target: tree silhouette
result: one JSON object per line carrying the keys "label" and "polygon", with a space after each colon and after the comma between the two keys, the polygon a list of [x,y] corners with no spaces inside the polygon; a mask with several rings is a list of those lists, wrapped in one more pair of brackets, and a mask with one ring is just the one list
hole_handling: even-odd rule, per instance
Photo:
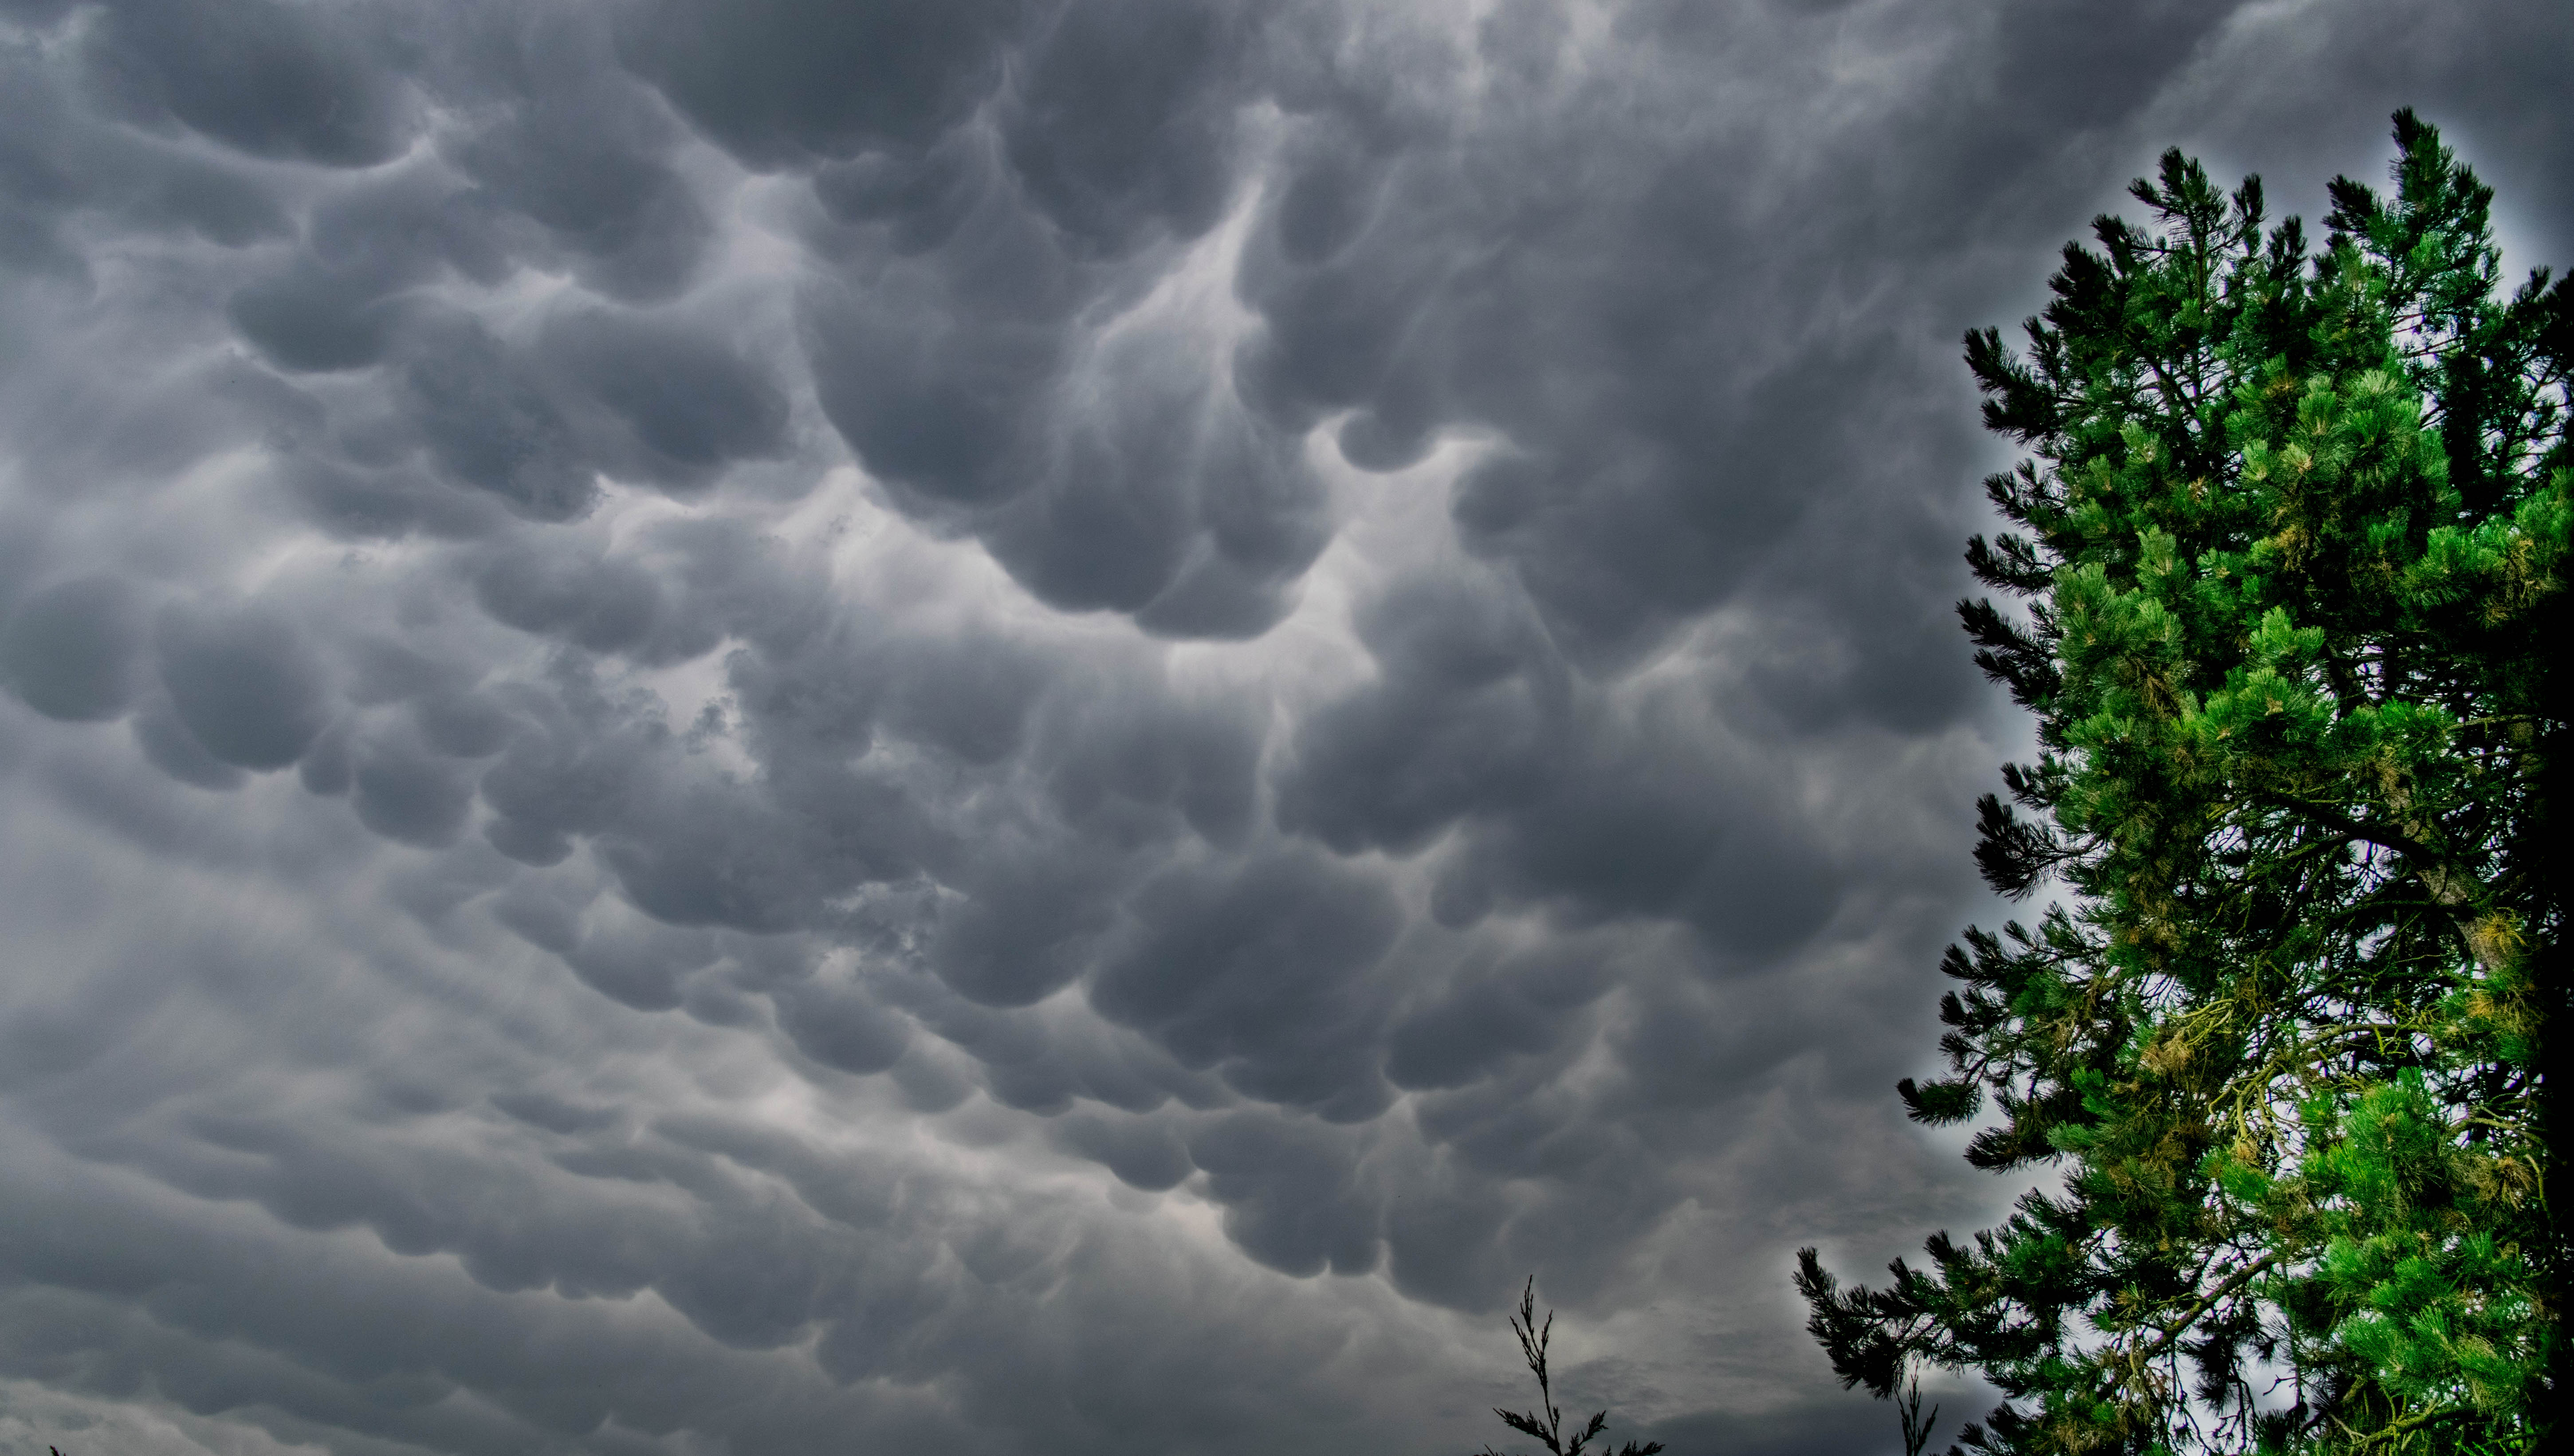
{"label": "tree silhouette", "polygon": [[[1550,1309],[1543,1324],[1536,1322],[1532,1275],[1511,1324],[1527,1364],[1537,1380],[1541,1399],[1536,1411],[1516,1412],[1496,1406],[1494,1413],[1512,1428],[1541,1442],[1550,1456],[1580,1456],[1602,1433],[1609,1419],[1606,1409],[1594,1414],[1586,1425],[1574,1431],[1568,1444],[1565,1436],[1562,1411],[1553,1401],[1548,1359],[1553,1313]],[[1665,1449],[1659,1441],[1640,1445],[1630,1440],[1615,1456],[1654,1456]],[[1488,1444],[1479,1456],[1501,1456]]]}

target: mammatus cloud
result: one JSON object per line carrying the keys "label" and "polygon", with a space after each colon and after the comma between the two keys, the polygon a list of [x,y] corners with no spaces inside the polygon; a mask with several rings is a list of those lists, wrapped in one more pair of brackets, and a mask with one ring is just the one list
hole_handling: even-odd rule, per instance
{"label": "mammatus cloud", "polygon": [[1799,1242],[1880,1258],[2007,1198],[1899,1118],[1887,1087],[1928,1053],[1936,947],[1974,913],[1964,809],[2018,729],[1973,682],[1946,615],[1987,449],[1949,352],[1961,329],[2027,312],[2057,245],[2172,141],[2313,211],[2325,176],[2378,171],[2385,113],[2418,104],[2501,186],[2515,265],[2565,257],[2569,131],[2550,100],[2574,33],[2550,6],[2153,5],[2073,21],[2053,5],[1218,4],[1152,0],[395,5],[347,0],[8,0],[0,37],[0,1451],[521,1452],[1464,1449],[1512,1391],[1495,1311],[1530,1271],[1567,1315],[1572,1393],[1685,1450],[1840,1451],[1890,1441],[1803,1340],[1784,1274]]}

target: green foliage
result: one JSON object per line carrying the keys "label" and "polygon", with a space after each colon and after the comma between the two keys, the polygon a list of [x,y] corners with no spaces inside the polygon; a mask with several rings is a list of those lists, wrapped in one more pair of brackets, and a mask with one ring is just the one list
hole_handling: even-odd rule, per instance
{"label": "green foliage", "polygon": [[2033,456],[1986,487],[2015,530],[1968,546],[1976,577],[2026,606],[1959,605],[1980,666],[2036,717],[2039,752],[1982,801],[1978,865],[1998,891],[2063,895],[2033,925],[1969,931],[1944,960],[1947,1078],[1898,1087],[1912,1115],[1931,1124],[1985,1118],[1966,1156],[1994,1171],[2056,1170],[1998,1229],[1930,1239],[1928,1269],[1897,1260],[1886,1288],[1846,1288],[1807,1250],[1797,1280],[1839,1374],[1887,1398],[1922,1364],[1977,1371],[2008,1397],[1962,1446],[2009,1453],[2529,1451],[2544,1439],[2564,1240],[2547,1213],[2541,1034],[2561,998],[2562,892],[2546,804],[2567,731],[2558,670],[2574,472],[2566,425],[2574,293],[2540,275],[2502,298],[2486,188],[2409,112],[2397,114],[2393,199],[2337,179],[2325,246],[2311,250],[2296,219],[2266,228],[2257,178],[2227,196],[2176,150],[2131,191],[2158,226],[2100,218],[2097,251],[2070,245],[2022,356],[1984,329],[1966,339],[1987,422]]}
{"label": "green foliage", "polygon": [[[1537,1382],[1541,1399],[1537,1410],[1523,1413],[1496,1407],[1494,1413],[1513,1429],[1540,1442],[1551,1456],[1582,1456],[1605,1429],[1609,1413],[1600,1410],[1567,1437],[1561,1409],[1553,1403],[1548,1358],[1553,1314],[1550,1310],[1543,1324],[1536,1322],[1532,1275],[1511,1325],[1525,1359]],[[1658,1441],[1641,1446],[1631,1440],[1618,1450],[1617,1456],[1655,1456],[1665,1449]],[[1498,1456],[1488,1444],[1481,1456]]]}

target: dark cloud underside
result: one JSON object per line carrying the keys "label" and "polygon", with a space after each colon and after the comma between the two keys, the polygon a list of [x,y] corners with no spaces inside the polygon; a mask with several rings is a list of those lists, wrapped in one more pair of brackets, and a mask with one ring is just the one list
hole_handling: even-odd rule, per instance
{"label": "dark cloud underside", "polygon": [[2380,175],[2387,112],[2417,105],[2500,187],[2514,265],[2567,260],[2574,136],[2553,96],[2574,36],[2558,6],[1659,4],[1145,0],[684,0],[417,6],[356,0],[0,2],[0,1454],[800,1451],[863,1443],[983,1452],[1463,1449],[1516,1391],[1496,1312],[1531,1272],[1565,1313],[1568,1391],[1687,1451],[1893,1449],[1882,1413],[1834,1388],[1785,1287],[1793,1247],[1878,1259],[2009,1197],[1898,1117],[1888,1085],[1924,1063],[1939,943],[1976,913],[1964,810],[2019,731],[1975,680],[1948,619],[1988,446],[1951,353],[1960,330],[2029,312],[2057,247],[2174,141],[2311,213],[2331,172]]}

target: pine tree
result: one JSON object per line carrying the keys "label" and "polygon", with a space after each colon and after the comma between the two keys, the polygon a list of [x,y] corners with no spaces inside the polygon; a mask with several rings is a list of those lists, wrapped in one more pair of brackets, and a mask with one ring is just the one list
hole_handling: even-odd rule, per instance
{"label": "pine tree", "polygon": [[2290,218],[2266,230],[2258,178],[2227,196],[2176,150],[2130,191],[2156,222],[2096,221],[2097,250],[2069,245],[2021,354],[1984,329],[1965,341],[1987,424],[2032,455],[1986,487],[2012,531],[1968,544],[1975,577],[2025,605],[1959,604],[1980,667],[2036,718],[2039,752],[1980,802],[1979,869],[2005,895],[2057,897],[2034,925],[1969,931],[1943,962],[1946,1078],[1898,1087],[1912,1117],[1934,1124],[1980,1119],[1967,1160],[2000,1173],[2052,1169],[1998,1229],[1928,1241],[1928,1268],[1897,1260],[1885,1288],[1844,1287],[1807,1249],[1797,1280],[1839,1375],[1885,1399],[1926,1366],[1977,1372],[2007,1397],[1962,1447],[2016,1453],[2531,1451],[2544,1439],[2564,1271],[2562,1228],[2549,1220],[2542,1035],[2562,999],[2563,891],[2548,806],[2567,754],[2561,672],[2574,450],[2567,433],[2574,293],[2541,273],[2503,297],[2489,192],[2410,111],[2397,114],[2393,197],[2338,178],[2321,249]]}

